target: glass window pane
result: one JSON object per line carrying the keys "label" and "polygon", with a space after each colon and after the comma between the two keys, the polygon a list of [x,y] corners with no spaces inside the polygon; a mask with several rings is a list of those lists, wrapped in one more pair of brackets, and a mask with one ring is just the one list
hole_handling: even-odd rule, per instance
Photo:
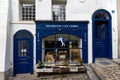
{"label": "glass window pane", "polygon": [[97,19],[107,19],[108,21],[109,18],[106,13],[102,12],[100,12],[96,14],[95,17]]}
{"label": "glass window pane", "polygon": [[51,35],[46,37],[42,39],[42,49],[43,59],[42,57],[43,61],[44,61],[48,63],[55,62],[56,60],[56,64],[61,65],[63,65],[65,61],[69,61],[70,60],[72,62],[77,62],[78,57],[80,59],[81,59],[82,51],[82,38],[81,38],[77,36],[66,34],[53,34],[55,35]]}
{"label": "glass window pane", "polygon": [[42,41],[42,48],[54,48],[55,46],[55,35],[51,35],[49,36],[48,36],[42,39],[43,43]]}
{"label": "glass window pane", "polygon": [[69,50],[67,49],[57,49],[56,52],[57,52],[56,57],[56,63],[57,61],[59,65],[59,62],[61,64],[65,61],[63,60],[68,60]]}
{"label": "glass window pane", "polygon": [[[22,4],[22,12],[21,10],[22,14],[22,20],[26,21],[30,21],[35,20],[35,6],[34,4]],[[29,15],[33,15],[34,16],[29,16]],[[30,18],[33,17],[34,17],[34,18]],[[23,17],[23,15],[24,15],[24,16]]]}
{"label": "glass window pane", "polygon": [[70,35],[70,40],[69,44],[70,48],[82,48],[82,39],[79,37],[72,35]]}
{"label": "glass window pane", "polygon": [[69,48],[68,39],[68,34],[57,34],[56,37],[56,48]]}
{"label": "glass window pane", "polygon": [[54,56],[54,49],[42,49],[42,54],[44,54],[43,58],[44,56],[44,61],[48,63],[54,63],[54,59],[55,61]]}
{"label": "glass window pane", "polygon": [[105,39],[105,24],[103,24],[105,23],[101,24],[101,40]]}
{"label": "glass window pane", "polygon": [[20,38],[18,39],[23,38],[31,38],[31,36],[27,33],[25,31],[21,31],[17,36],[17,38]]}
{"label": "glass window pane", "polygon": [[70,61],[73,62],[78,62],[78,59],[82,59],[81,54],[82,56],[82,49],[70,49]]}
{"label": "glass window pane", "polygon": [[29,42],[26,40],[21,40],[23,41],[18,41],[18,56],[20,57],[24,57],[22,56],[26,57],[24,56],[29,56]]}

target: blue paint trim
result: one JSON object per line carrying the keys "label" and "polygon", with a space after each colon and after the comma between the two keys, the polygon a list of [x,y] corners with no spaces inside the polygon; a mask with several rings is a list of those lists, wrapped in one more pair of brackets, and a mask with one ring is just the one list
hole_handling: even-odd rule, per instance
{"label": "blue paint trim", "polygon": [[110,34],[108,36],[108,40],[107,40],[109,45],[108,48],[108,53],[107,51],[108,55],[106,55],[107,58],[112,59],[112,19],[111,15],[108,11],[103,9],[98,9],[100,10],[95,11],[92,17],[92,40],[93,38],[92,42],[92,46],[93,50],[92,48],[93,58],[93,62],[95,62],[95,45],[94,32],[94,26],[95,28],[94,24],[95,26],[95,21],[98,21],[96,20],[101,21],[106,21],[102,19],[95,19],[95,15],[100,12],[104,12],[108,15],[106,16],[109,16],[109,20],[107,20],[108,22],[108,33],[106,34]]}
{"label": "blue paint trim", "polygon": [[[13,64],[13,76],[16,76],[16,74],[19,74],[20,72],[17,69],[18,68],[17,63],[18,62],[17,59],[18,59],[18,53],[17,53],[18,52],[18,41],[21,41],[21,40],[26,40],[30,42],[30,53],[32,53],[30,54],[30,66],[29,65],[30,68],[28,72],[26,70],[23,70],[24,73],[30,73],[33,74],[33,52],[35,51],[33,50],[33,45],[35,44],[33,43],[33,35],[28,30],[21,30],[15,33],[14,37],[13,46],[15,47],[13,48],[14,54],[13,54],[13,62],[14,64]],[[24,32],[27,33],[30,36],[30,38],[25,38],[25,37],[17,38],[17,37],[21,32]],[[24,57],[23,58],[21,57],[22,60],[24,60],[25,58]],[[27,59],[27,58],[26,59]]]}
{"label": "blue paint trim", "polygon": [[[83,56],[82,56],[84,59],[84,63],[88,63],[88,32],[87,34],[88,30],[88,21],[82,21],[84,22],[76,21],[65,21],[67,22],[63,21],[58,21],[60,22],[56,21],[52,22],[54,21],[35,21],[36,23],[36,63],[38,63],[38,60],[42,60],[42,38],[43,38],[50,35],[57,34],[68,34],[78,36],[82,38],[84,42],[85,43],[81,45],[84,47],[83,52]],[[73,27],[70,25],[77,25],[77,27]],[[86,33],[86,38],[84,34],[84,33]]]}

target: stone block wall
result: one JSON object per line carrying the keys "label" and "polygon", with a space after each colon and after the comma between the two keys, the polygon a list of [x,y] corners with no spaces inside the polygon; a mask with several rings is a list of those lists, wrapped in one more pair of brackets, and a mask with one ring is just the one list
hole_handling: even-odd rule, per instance
{"label": "stone block wall", "polygon": [[117,12],[118,18],[118,56],[120,59],[120,0],[116,0],[118,1],[117,4],[117,11],[118,13]]}

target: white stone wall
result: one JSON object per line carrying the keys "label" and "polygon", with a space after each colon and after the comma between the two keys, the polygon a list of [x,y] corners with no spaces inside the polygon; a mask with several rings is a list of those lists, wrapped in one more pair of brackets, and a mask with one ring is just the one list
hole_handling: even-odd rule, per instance
{"label": "white stone wall", "polygon": [[36,0],[36,20],[52,20],[52,10],[51,12],[52,8],[52,0]]}
{"label": "white stone wall", "polygon": [[117,11],[118,15],[117,13],[118,19],[118,53],[120,59],[120,14],[119,16],[120,12],[120,0],[117,0]]}

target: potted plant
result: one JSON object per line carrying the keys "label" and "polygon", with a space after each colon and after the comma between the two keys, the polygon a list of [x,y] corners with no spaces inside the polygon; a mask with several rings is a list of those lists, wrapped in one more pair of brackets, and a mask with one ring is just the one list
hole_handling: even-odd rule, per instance
{"label": "potted plant", "polygon": [[42,61],[38,61],[37,67],[36,68],[37,76],[39,76],[41,74],[45,72],[44,66],[45,67],[44,63]]}
{"label": "potted plant", "polygon": [[44,63],[42,62],[44,61],[38,61],[38,63],[37,68],[40,69],[45,67]]}

